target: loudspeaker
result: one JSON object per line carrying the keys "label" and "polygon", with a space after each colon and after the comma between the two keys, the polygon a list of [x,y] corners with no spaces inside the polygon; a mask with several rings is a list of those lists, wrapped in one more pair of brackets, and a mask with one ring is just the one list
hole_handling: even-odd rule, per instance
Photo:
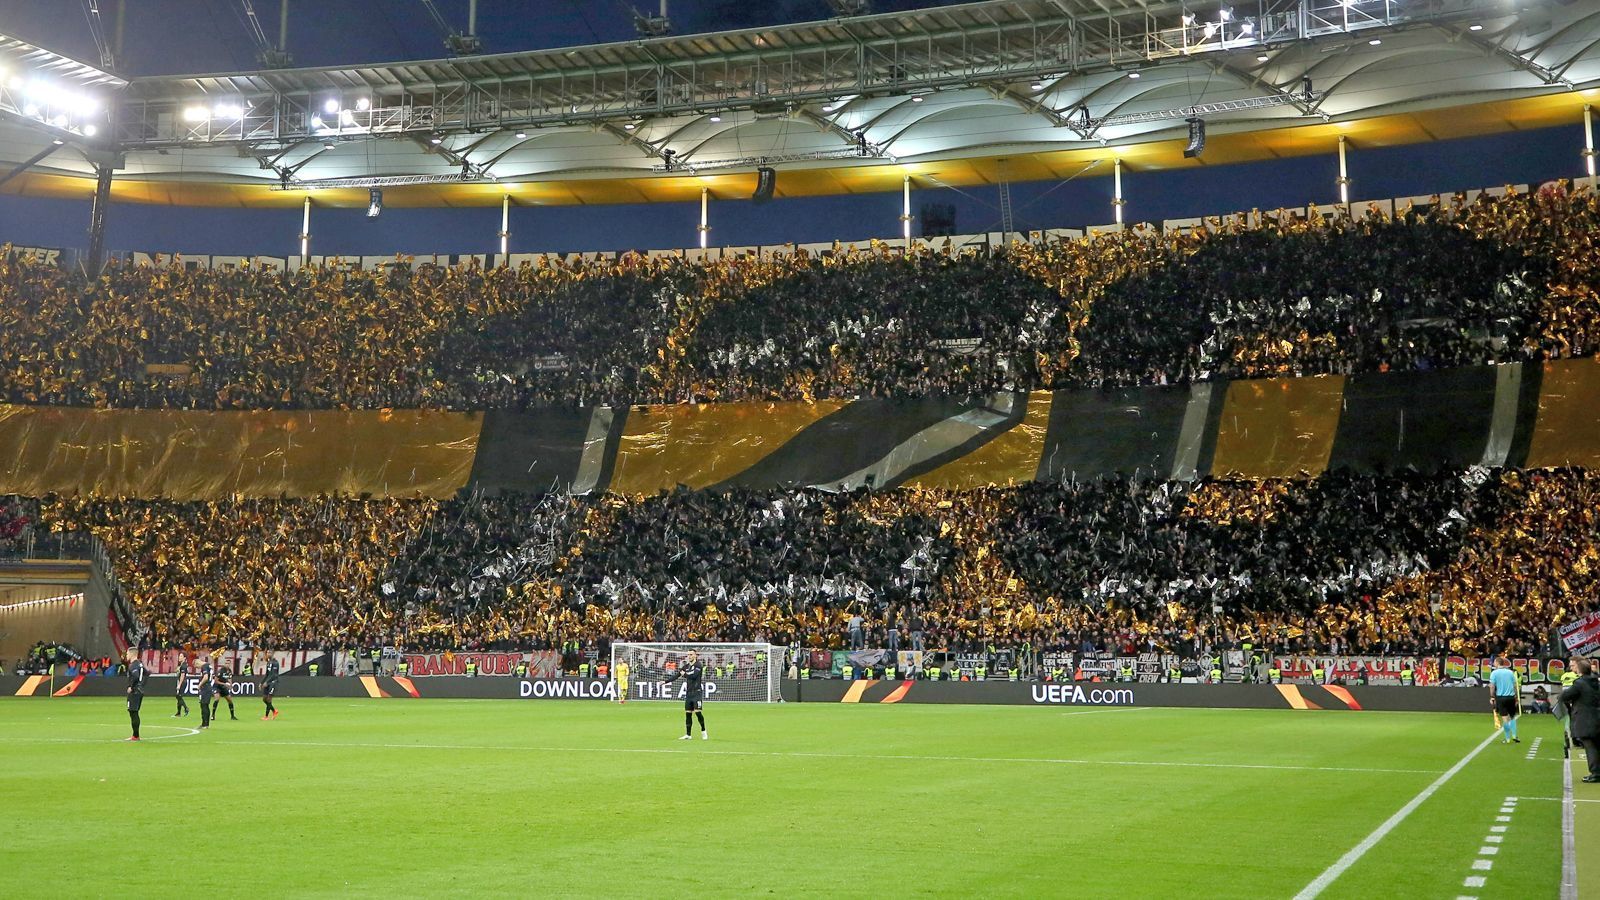
{"label": "loudspeaker", "polygon": [[775,190],[777,177],[775,169],[766,166],[762,166],[757,169],[758,179],[756,188],[751,197],[752,201],[759,204],[772,199]]}
{"label": "loudspeaker", "polygon": [[1189,127],[1188,143],[1183,152],[1184,158],[1194,158],[1200,156],[1204,149],[1206,136],[1205,123],[1203,119],[1197,117],[1193,117],[1186,120]]}
{"label": "loudspeaker", "polygon": [[381,189],[373,188],[369,190],[369,207],[367,213],[367,218],[376,218],[381,214],[383,207],[383,193]]}

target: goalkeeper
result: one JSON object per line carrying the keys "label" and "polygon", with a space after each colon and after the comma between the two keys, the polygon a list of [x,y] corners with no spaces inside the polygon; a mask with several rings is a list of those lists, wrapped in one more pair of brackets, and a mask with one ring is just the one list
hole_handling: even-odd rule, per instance
{"label": "goalkeeper", "polygon": [[700,665],[696,651],[690,650],[687,655],[685,662],[667,677],[666,682],[670,683],[681,677],[685,680],[685,733],[679,740],[688,740],[692,738],[692,722],[698,718],[703,741],[708,738],[703,711],[704,668]]}
{"label": "goalkeeper", "polygon": [[618,661],[614,671],[615,681],[615,695],[618,702],[625,705],[628,692],[630,668],[625,658]]}

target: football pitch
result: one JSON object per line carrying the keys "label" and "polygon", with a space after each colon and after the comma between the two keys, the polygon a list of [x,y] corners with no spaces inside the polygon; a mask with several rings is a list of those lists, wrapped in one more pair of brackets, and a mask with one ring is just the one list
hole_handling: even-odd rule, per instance
{"label": "football pitch", "polygon": [[283,699],[280,720],[259,721],[260,702],[240,697],[240,718],[197,734],[198,715],[172,720],[170,696],[145,700],[145,742],[126,744],[126,716],[119,698],[0,699],[0,795],[10,828],[0,843],[0,897],[88,896],[295,895],[748,896],[1293,897],[1322,884],[1321,897],[1559,897],[1562,859],[1561,734],[1551,717],[1524,716],[1520,746],[1489,743],[1490,715],[1412,713],[812,704],[707,704],[711,740],[682,741],[682,707],[664,703]]}

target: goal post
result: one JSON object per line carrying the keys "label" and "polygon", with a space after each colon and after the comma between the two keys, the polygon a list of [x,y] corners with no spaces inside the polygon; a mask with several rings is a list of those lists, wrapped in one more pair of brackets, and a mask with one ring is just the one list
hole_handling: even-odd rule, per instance
{"label": "goal post", "polygon": [[780,702],[780,684],[786,653],[786,647],[762,643],[616,643],[612,644],[611,671],[615,674],[619,663],[626,662],[629,668],[628,700],[682,700],[685,686],[683,680],[667,681],[682,664],[690,651],[696,652],[700,663],[706,668],[704,680],[705,700],[713,701]]}

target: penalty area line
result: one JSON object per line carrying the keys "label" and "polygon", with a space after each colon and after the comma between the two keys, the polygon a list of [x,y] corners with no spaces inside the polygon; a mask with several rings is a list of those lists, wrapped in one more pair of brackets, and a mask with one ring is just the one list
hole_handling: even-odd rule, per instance
{"label": "penalty area line", "polygon": [[1498,736],[1496,732],[1491,734],[1382,823],[1353,848],[1338,859],[1295,896],[1294,900],[1310,900],[1318,896],[1340,876],[1358,861],[1422,804],[1450,780]]}

